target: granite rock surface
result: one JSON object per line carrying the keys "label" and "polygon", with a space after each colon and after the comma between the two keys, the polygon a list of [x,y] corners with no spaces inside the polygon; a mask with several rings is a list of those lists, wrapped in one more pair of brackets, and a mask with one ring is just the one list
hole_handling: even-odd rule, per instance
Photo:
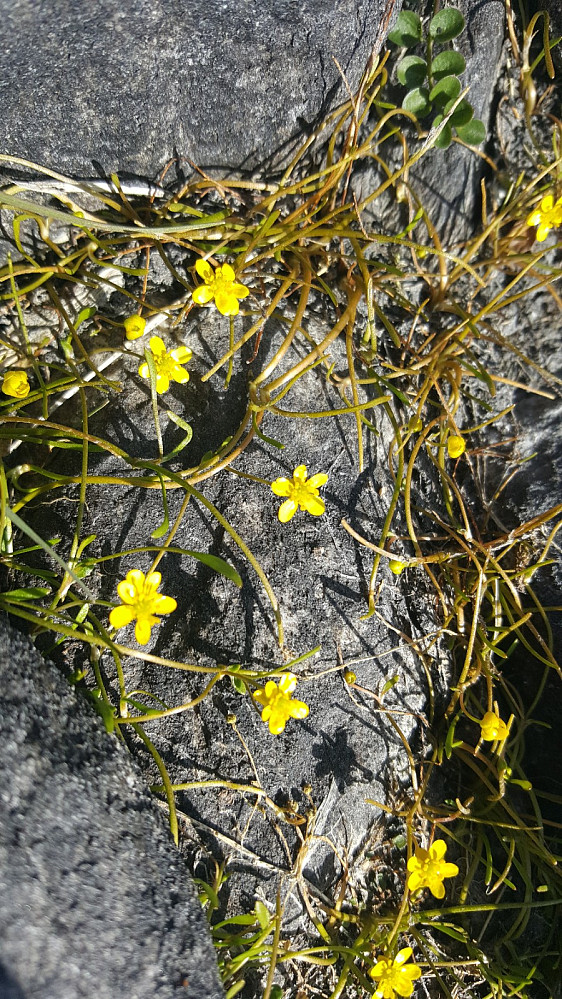
{"label": "granite rock surface", "polygon": [[28,639],[2,621],[0,628],[0,743],[3,751],[0,772],[0,996],[4,999],[70,999],[112,999],[117,995],[143,999],[185,997],[187,981],[191,999],[219,999],[223,995],[204,915],[187,871],[174,846],[163,819],[125,749],[107,734],[85,698],[76,694],[58,669],[39,655]]}
{"label": "granite rock surface", "polygon": [[189,160],[204,168],[215,167],[229,172],[251,170],[261,164],[287,162],[290,152],[336,104],[348,99],[342,73],[353,91],[372,53],[381,47],[390,21],[400,8],[399,0],[250,0],[235,5],[219,0],[122,0],[105,0],[86,6],[78,0],[61,0],[54,11],[49,5],[23,0],[1,0],[4,46],[0,61],[0,150],[76,176],[98,176],[116,171],[152,177],[176,156],[178,174],[189,170]]}

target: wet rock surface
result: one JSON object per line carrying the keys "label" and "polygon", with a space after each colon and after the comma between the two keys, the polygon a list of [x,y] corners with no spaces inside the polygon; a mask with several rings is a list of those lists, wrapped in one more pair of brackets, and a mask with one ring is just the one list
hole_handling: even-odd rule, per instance
{"label": "wet rock surface", "polygon": [[0,631],[0,741],[2,748],[0,775],[0,994],[2,998],[77,999],[95,996],[104,999],[123,994],[135,999],[184,997],[187,981],[192,999],[219,999],[223,994],[218,978],[214,953],[197,895],[155,803],[146,790],[127,752],[107,732],[87,701],[73,690],[58,669],[40,656],[30,642],[2,621]]}

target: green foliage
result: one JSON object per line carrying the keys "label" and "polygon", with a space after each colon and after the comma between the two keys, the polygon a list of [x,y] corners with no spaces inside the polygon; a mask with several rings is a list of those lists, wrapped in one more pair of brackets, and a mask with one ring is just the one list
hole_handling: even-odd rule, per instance
{"label": "green foliage", "polygon": [[464,17],[458,9],[451,7],[437,12],[429,22],[426,38],[423,38],[422,23],[419,15],[411,11],[401,11],[395,27],[388,37],[391,42],[404,49],[425,45],[425,58],[415,54],[404,55],[397,64],[396,75],[399,83],[408,89],[401,106],[419,119],[427,118],[431,113],[435,115],[432,126],[440,131],[434,143],[437,148],[448,148],[455,133],[467,145],[479,145],[485,140],[486,134],[483,122],[474,118],[474,110],[468,100],[464,99],[457,103],[462,87],[459,77],[465,70],[466,64],[463,55],[450,47],[434,53],[435,46],[450,42],[461,34],[465,26]]}

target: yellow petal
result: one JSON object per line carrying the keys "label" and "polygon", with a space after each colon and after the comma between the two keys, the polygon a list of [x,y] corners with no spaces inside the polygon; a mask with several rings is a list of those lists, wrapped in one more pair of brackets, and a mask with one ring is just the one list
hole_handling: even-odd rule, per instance
{"label": "yellow petal", "polygon": [[177,609],[177,603],[174,598],[167,596],[158,594],[154,599],[153,603],[151,606],[154,613],[158,615],[171,613]]}
{"label": "yellow petal", "polygon": [[180,364],[187,364],[191,360],[192,356],[192,350],[182,344],[179,348],[172,350],[170,355],[174,361]]}
{"label": "yellow petal", "polygon": [[445,894],[445,889],[442,881],[435,878],[433,878],[428,886],[433,896],[438,899],[442,899]]}
{"label": "yellow petal", "polygon": [[188,382],[190,378],[189,372],[188,372],[183,368],[177,365],[170,373],[170,378],[175,382],[180,384],[184,384]]}
{"label": "yellow petal", "polygon": [[547,221],[541,223],[538,227],[536,234],[536,239],[541,242],[545,240],[552,227]]}
{"label": "yellow petal", "polygon": [[203,284],[194,289],[192,293],[192,298],[195,303],[201,306],[206,304],[212,300],[214,296],[212,288],[208,284]]}
{"label": "yellow petal", "polygon": [[300,502],[302,506],[308,513],[314,516],[321,516],[325,511],[325,502],[321,497],[311,496]]}
{"label": "yellow petal", "polygon": [[195,268],[197,274],[207,283],[211,282],[215,276],[212,268],[208,261],[200,258],[196,261]]}
{"label": "yellow petal", "polygon": [[158,336],[154,336],[150,338],[149,344],[151,352],[155,357],[159,357],[166,354],[166,348],[164,343],[162,339]]}
{"label": "yellow petal", "polygon": [[144,362],[139,366],[138,373],[142,378],[149,379],[150,377],[150,370],[148,364]]}
{"label": "yellow petal", "polygon": [[292,482],[286,478],[280,477],[271,484],[271,488],[275,495],[282,497],[290,496],[293,486]]}
{"label": "yellow petal", "polygon": [[294,690],[296,686],[297,682],[297,677],[293,674],[289,672],[284,674],[281,678],[279,682],[279,688],[283,693],[287,694],[291,694]]}
{"label": "yellow petal", "polygon": [[433,842],[429,849],[429,855],[432,860],[442,860],[446,854],[447,846],[446,841],[438,839]]}
{"label": "yellow petal", "polygon": [[224,263],[222,266],[217,269],[217,277],[219,280],[222,279],[229,282],[234,282],[235,278],[235,273],[232,267],[228,263]]}
{"label": "yellow petal", "polygon": [[157,571],[153,571],[147,575],[144,581],[146,588],[151,591],[156,591],[159,587],[161,585],[162,579],[161,573]]}
{"label": "yellow petal", "polygon": [[135,613],[133,608],[122,604],[119,606],[112,609],[109,616],[109,622],[115,629],[119,629],[128,625],[135,618]]}
{"label": "yellow petal", "polygon": [[235,283],[232,288],[232,292],[238,299],[242,299],[246,298],[249,294],[249,290],[246,286],[239,283]]}
{"label": "yellow petal", "polygon": [[[138,643],[144,645],[148,643],[151,633],[151,618],[146,617],[138,619],[135,628],[135,636]],[[157,622],[152,622],[153,623],[159,623]]]}
{"label": "yellow petal", "polygon": [[540,210],[536,209],[527,217],[526,224],[529,226],[535,226],[540,223],[542,218],[542,214]]}
{"label": "yellow petal", "polygon": [[294,471],[293,475],[294,479],[301,481],[306,481],[306,473],[307,469],[305,464],[298,466]]}
{"label": "yellow petal", "polygon": [[541,211],[544,213],[550,212],[554,204],[554,200],[552,194],[547,194],[542,200],[540,206]]}
{"label": "yellow petal", "polygon": [[158,373],[156,379],[156,390],[158,394],[162,394],[168,391],[170,382],[168,375],[162,373]]}
{"label": "yellow petal", "polygon": [[281,523],[287,523],[294,515],[297,509],[297,503],[292,499],[288,499],[280,506],[278,513],[278,518]]}
{"label": "yellow petal", "polygon": [[325,473],[317,473],[308,480],[308,484],[313,488],[320,488],[326,483],[328,479],[328,475]]}
{"label": "yellow petal", "polygon": [[221,314],[226,316],[231,315],[237,315],[239,311],[239,306],[238,301],[231,291],[218,291],[215,297],[215,303],[218,310]]}
{"label": "yellow petal", "polygon": [[394,964],[400,965],[407,961],[411,956],[414,950],[410,947],[407,947],[400,950],[397,954],[394,960]]}
{"label": "yellow petal", "polygon": [[308,716],[309,712],[309,708],[306,703],[298,700],[292,700],[288,706],[288,710],[291,717],[298,719],[302,719]]}

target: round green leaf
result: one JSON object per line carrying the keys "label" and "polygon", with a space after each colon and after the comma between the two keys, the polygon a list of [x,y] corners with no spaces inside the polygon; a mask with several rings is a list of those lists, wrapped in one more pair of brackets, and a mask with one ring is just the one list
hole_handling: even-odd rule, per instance
{"label": "round green leaf", "polygon": [[463,126],[459,126],[456,130],[459,137],[462,141],[470,145],[480,145],[485,141],[486,135],[486,128],[481,120],[473,118],[470,122]]}
{"label": "round green leaf", "polygon": [[466,65],[464,58],[461,54],[453,50],[447,50],[440,53],[432,60],[431,69],[431,74],[436,82],[447,76],[452,75],[458,75],[465,71]]}
{"label": "round green leaf", "polygon": [[465,21],[461,12],[455,8],[447,8],[439,11],[431,20],[429,26],[429,35],[431,39],[439,41],[448,41],[458,36],[463,30],[465,25]]}
{"label": "round green leaf", "polygon": [[[435,141],[434,146],[436,148],[445,149],[451,144],[452,138],[452,130],[450,125],[448,122],[444,127]],[[440,114],[433,120],[433,127],[435,128],[439,126],[443,120],[444,115]]]}
{"label": "round green leaf", "polygon": [[429,93],[427,89],[419,87],[412,90],[406,95],[402,105],[404,109],[414,114],[418,117],[423,117],[428,114],[431,109],[431,105],[429,101]]}
{"label": "round green leaf", "polygon": [[[474,114],[474,110],[471,104],[464,98],[455,109],[451,117],[450,122],[451,126],[457,128],[467,125],[472,119]],[[445,105],[444,114],[448,114],[454,101],[449,103],[450,104]]]}
{"label": "round green leaf", "polygon": [[412,11],[401,11],[396,22],[395,26],[388,36],[389,40],[393,43],[399,46],[412,47],[418,43],[421,39],[421,21],[419,15]]}
{"label": "round green leaf", "polygon": [[461,92],[461,83],[457,76],[446,76],[439,81],[432,89],[429,96],[431,101],[440,106],[455,100]]}
{"label": "round green leaf", "polygon": [[400,83],[410,89],[421,86],[425,79],[427,71],[427,62],[419,56],[407,55],[398,63],[397,70],[397,77]]}

